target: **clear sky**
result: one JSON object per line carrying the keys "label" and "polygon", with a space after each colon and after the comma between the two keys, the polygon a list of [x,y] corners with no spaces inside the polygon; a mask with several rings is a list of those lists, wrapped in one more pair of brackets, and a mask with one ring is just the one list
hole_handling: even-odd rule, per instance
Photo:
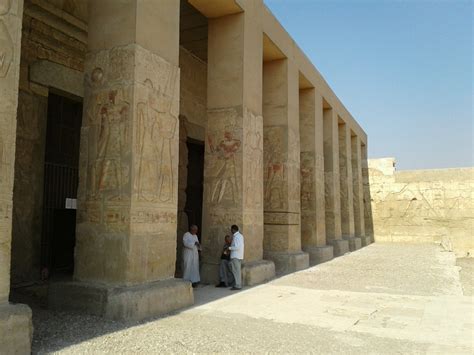
{"label": "clear sky", "polygon": [[369,137],[369,158],[396,157],[398,170],[473,166],[473,62],[473,3],[469,0],[265,0],[266,4],[314,64],[339,98],[367,133]]}

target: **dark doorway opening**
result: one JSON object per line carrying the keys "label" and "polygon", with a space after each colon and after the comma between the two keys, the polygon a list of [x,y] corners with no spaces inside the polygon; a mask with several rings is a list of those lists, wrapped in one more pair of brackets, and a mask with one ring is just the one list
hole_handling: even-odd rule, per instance
{"label": "dark doorway opening", "polygon": [[80,135],[82,116],[82,103],[50,92],[48,100],[48,110],[45,153],[42,238],[41,249],[42,277],[50,275],[65,275],[72,274],[74,267],[74,257],[76,214],[76,203],[77,195]]}
{"label": "dark doorway opening", "polygon": [[185,211],[188,218],[188,225],[196,224],[199,229],[198,236],[200,242],[201,240],[202,216],[203,194],[203,184],[204,180],[203,176],[204,172],[204,142],[188,138],[187,142],[188,154],[186,198]]}

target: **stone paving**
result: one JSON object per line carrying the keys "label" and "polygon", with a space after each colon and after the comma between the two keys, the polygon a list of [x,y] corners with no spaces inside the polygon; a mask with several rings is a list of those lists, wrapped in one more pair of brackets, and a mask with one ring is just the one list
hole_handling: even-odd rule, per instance
{"label": "stone paving", "polygon": [[432,245],[374,244],[321,265],[236,293],[211,286],[201,287],[195,291],[195,306],[168,316],[139,323],[114,322],[88,316],[35,309],[33,353],[57,352],[62,353],[198,353],[206,352],[241,353],[265,353],[272,352],[295,353],[305,352],[328,353],[397,353],[472,354],[474,350],[473,340],[474,322],[471,272],[474,259],[465,259],[457,266],[454,254]]}

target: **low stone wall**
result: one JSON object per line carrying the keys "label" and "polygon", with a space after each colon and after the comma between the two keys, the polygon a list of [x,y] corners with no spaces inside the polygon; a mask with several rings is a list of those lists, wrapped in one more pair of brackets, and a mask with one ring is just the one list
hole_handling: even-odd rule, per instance
{"label": "low stone wall", "polygon": [[369,168],[370,189],[375,241],[380,242],[391,242],[438,243],[448,250],[452,250],[459,256],[469,255],[474,257],[474,168],[465,168],[430,170],[395,171],[395,158],[390,158],[369,160],[368,164]]}

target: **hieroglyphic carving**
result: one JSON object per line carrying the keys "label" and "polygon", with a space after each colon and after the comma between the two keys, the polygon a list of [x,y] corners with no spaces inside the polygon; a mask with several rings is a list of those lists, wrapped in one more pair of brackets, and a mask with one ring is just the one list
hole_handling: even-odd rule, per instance
{"label": "hieroglyphic carving", "polygon": [[245,138],[244,157],[244,164],[246,164],[246,171],[244,179],[245,189],[245,207],[258,208],[262,207],[263,199],[263,131],[263,117],[254,115],[252,112],[248,111],[244,115],[244,126],[246,130]]}
{"label": "hieroglyphic carving", "polygon": [[301,152],[301,169],[300,167],[301,174],[301,210],[310,210],[314,209],[315,203],[315,189],[314,160],[310,152]]}
{"label": "hieroglyphic carving", "polygon": [[149,79],[145,80],[144,84],[146,92],[146,99],[137,103],[136,149],[138,157],[137,176],[135,183],[135,189],[138,199],[149,201],[155,201],[168,202],[172,200],[173,196],[175,181],[174,182],[173,156],[172,145],[177,133],[178,118],[171,113],[172,100],[170,100],[169,92],[174,92],[175,78],[171,72],[168,83],[163,91],[159,88],[155,89],[153,82]]}
{"label": "hieroglyphic carving", "polygon": [[235,205],[240,199],[240,188],[241,166],[236,162],[237,156],[242,151],[240,133],[236,124],[239,119],[235,110],[212,111],[212,122],[220,122],[213,127],[211,122],[208,123],[207,144],[207,150],[210,156],[209,166],[210,186],[207,198],[211,204],[218,204],[227,201]]}

